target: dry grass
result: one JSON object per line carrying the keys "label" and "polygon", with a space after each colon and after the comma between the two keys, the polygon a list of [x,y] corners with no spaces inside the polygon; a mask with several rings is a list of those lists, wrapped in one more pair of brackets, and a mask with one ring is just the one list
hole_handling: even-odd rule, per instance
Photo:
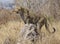
{"label": "dry grass", "polygon": [[[15,44],[16,40],[18,37],[19,32],[21,28],[24,24],[21,20],[19,16],[20,15],[15,14],[17,13],[12,13],[10,10],[10,12],[6,10],[0,10],[3,12],[0,12],[0,44],[3,44],[5,40],[5,39],[9,37],[11,40],[10,44]],[[45,35],[42,35],[42,41],[39,41],[35,43],[38,44],[60,44],[60,22],[55,23],[54,21],[53,23],[52,23],[55,28],[57,29],[55,33],[53,34],[49,34],[46,30],[44,26],[43,25],[42,32],[44,32]],[[26,42],[28,44],[32,44],[30,42]],[[7,11],[7,12],[6,13],[6,11]]]}
{"label": "dry grass", "polygon": [[3,44],[3,41],[8,37],[13,38],[11,39],[15,39],[17,36],[19,31],[23,24],[23,22],[21,22],[20,16],[7,10],[1,10],[0,15],[0,44]]}

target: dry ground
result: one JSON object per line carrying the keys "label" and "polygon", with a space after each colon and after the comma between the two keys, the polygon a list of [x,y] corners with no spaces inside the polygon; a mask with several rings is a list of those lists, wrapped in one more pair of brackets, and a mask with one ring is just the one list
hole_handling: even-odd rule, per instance
{"label": "dry ground", "polygon": [[[6,38],[9,38],[7,37],[11,38],[11,44],[15,44],[16,41],[15,40],[17,39],[19,32],[21,28],[24,24],[20,18],[19,15],[15,14],[17,13],[12,13],[10,10],[10,12],[6,10],[1,10],[0,13],[0,44],[3,44]],[[43,33],[44,31],[45,35],[43,35],[42,39],[42,43],[40,44],[60,44],[60,22],[54,22],[52,23],[55,28],[56,28],[56,32],[53,34],[49,34],[46,30],[44,26],[43,25],[42,31]],[[37,44],[39,44],[38,42]],[[6,13],[6,11],[7,11],[7,12]]]}

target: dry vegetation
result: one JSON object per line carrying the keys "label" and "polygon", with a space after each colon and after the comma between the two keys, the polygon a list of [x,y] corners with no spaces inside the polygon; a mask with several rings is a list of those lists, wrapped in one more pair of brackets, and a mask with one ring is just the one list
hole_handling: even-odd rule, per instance
{"label": "dry vegetation", "polygon": [[[6,10],[5,9],[0,9],[0,44],[5,44],[5,41],[8,38],[8,42],[10,40],[10,44],[16,44],[17,41],[16,40],[17,40],[21,28],[23,27],[24,24],[24,22],[21,20],[20,15],[15,13],[15,12],[12,11]],[[36,44],[60,44],[60,21],[59,21],[59,18],[60,18],[60,9],[59,6],[56,6],[57,7],[57,9],[56,8],[54,8],[55,6],[53,6],[53,1],[52,2],[51,1],[42,8],[41,8],[42,11],[41,11],[43,13],[44,12],[44,14],[48,14],[49,15],[51,14],[51,15],[54,15],[57,16],[57,18],[58,20],[54,19],[53,20],[55,20],[54,22],[52,22],[52,24],[56,28],[56,32],[54,34],[50,34],[46,31],[45,27],[43,26],[42,31],[43,33],[42,33],[42,41],[41,40],[38,40],[38,42],[36,42]],[[30,42],[26,41],[27,44],[32,44]],[[57,12],[57,15],[55,14],[55,11]],[[51,5],[49,5],[50,3],[51,2]],[[51,5],[54,7],[51,7]],[[59,4],[57,3],[57,5]],[[49,12],[48,10],[50,10]],[[16,11],[17,11],[17,8]],[[49,18],[52,19],[52,18]],[[54,2],[54,3],[56,3]],[[51,13],[49,14],[49,13]],[[18,7],[19,8],[19,7]],[[51,8],[50,7],[51,7]],[[56,9],[56,10],[55,10]],[[55,11],[54,11],[55,10]],[[53,13],[52,13],[53,12]],[[59,17],[59,18],[58,17]]]}
{"label": "dry vegetation", "polygon": [[[11,11],[5,10],[1,9],[3,10],[0,10],[0,44],[4,44],[4,42],[8,37],[10,40],[10,44],[15,44],[18,37],[19,32],[21,28],[24,24],[21,19],[19,15]],[[46,31],[44,26],[43,25],[42,32],[43,32],[42,37],[42,41],[37,42],[37,44],[39,44],[39,42],[42,44],[60,44],[60,22],[55,23],[57,22],[52,22],[53,26],[57,29],[55,33],[54,34],[50,34]],[[29,41],[28,43],[30,43]],[[45,35],[44,36],[44,34],[45,34]]]}
{"label": "dry vegetation", "polygon": [[16,38],[18,33],[20,29],[23,24],[21,21],[20,16],[7,10],[1,10],[0,15],[0,44],[3,44],[3,41],[8,37],[13,38],[11,39],[15,39]]}

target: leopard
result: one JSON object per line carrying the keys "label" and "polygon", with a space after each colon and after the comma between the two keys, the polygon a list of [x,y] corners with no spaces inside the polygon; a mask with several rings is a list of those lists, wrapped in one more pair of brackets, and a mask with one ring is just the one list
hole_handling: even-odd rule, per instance
{"label": "leopard", "polygon": [[[46,30],[50,33],[54,33],[56,31],[55,27],[52,26],[52,25],[46,17],[46,16],[40,13],[41,14],[36,14],[28,9],[21,7],[19,7],[21,8],[16,11],[13,11],[20,15],[21,18],[25,24],[29,23],[27,24],[32,24],[36,25],[37,28],[37,32],[38,30],[40,32],[42,27],[45,25]],[[53,30],[53,32],[51,32],[49,26],[50,26],[50,24]]]}

